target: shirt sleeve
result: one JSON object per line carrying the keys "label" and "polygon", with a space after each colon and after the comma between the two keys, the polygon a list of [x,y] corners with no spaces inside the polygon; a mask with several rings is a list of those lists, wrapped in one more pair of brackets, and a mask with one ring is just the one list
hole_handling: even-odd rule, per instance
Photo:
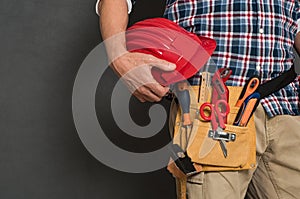
{"label": "shirt sleeve", "polygon": [[[136,2],[131,0],[126,0],[128,9],[128,14],[130,14],[132,10],[133,4]],[[99,13],[98,7],[98,3],[99,4],[101,0],[97,0],[96,7],[95,7],[97,15],[101,15]]]}
{"label": "shirt sleeve", "polygon": [[300,1],[298,0],[294,2],[296,2],[296,12],[297,22],[298,28],[297,29],[297,33],[300,32],[300,6],[299,8]]}

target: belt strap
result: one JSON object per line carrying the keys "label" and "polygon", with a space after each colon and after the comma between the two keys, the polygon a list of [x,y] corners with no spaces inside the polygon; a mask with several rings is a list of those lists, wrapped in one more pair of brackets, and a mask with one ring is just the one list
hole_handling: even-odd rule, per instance
{"label": "belt strap", "polygon": [[261,84],[257,90],[258,91],[262,99],[263,98],[283,88],[289,84],[294,81],[297,76],[297,74],[295,71],[294,65],[292,65],[290,69],[279,76],[265,83]]}

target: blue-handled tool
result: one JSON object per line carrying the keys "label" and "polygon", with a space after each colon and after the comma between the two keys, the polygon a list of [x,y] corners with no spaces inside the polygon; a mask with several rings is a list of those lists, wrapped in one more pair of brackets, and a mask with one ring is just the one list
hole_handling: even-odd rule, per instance
{"label": "blue-handled tool", "polygon": [[254,92],[254,93],[250,95],[245,99],[240,108],[234,122],[234,125],[239,126],[245,126],[248,124],[249,120],[254,112],[259,103],[260,99],[260,95],[258,92]]}

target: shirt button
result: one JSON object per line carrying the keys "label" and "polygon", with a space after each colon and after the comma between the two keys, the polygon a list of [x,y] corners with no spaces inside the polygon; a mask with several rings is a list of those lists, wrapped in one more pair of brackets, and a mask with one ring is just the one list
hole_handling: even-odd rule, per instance
{"label": "shirt button", "polygon": [[260,71],[261,70],[261,66],[259,65],[257,65],[256,68],[257,71]]}
{"label": "shirt button", "polygon": [[260,28],[259,31],[259,33],[263,34],[264,33],[264,29],[262,28]]}

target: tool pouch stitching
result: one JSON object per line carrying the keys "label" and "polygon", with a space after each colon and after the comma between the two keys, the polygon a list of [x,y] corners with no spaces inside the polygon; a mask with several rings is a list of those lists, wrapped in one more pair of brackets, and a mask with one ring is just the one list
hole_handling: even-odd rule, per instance
{"label": "tool pouch stitching", "polygon": [[[236,140],[233,142],[227,142],[228,156],[225,158],[222,153],[222,151],[217,141],[213,140],[209,140],[210,143],[214,143],[213,147],[210,146],[211,149],[207,150],[204,141],[210,139],[208,136],[208,132],[210,128],[210,122],[203,122],[199,116],[198,107],[202,104],[199,104],[193,100],[192,101],[190,109],[190,113],[193,120],[193,124],[190,135],[185,137],[189,140],[186,140],[187,146],[182,146],[184,150],[186,149],[193,162],[202,165],[203,171],[214,171],[237,170],[250,169],[255,167],[256,162],[256,146],[255,148],[256,132],[254,122],[254,116],[252,116],[247,126],[245,127],[240,127],[232,125],[235,117],[238,111],[238,108],[234,106],[237,99],[242,88],[240,87],[229,87],[230,93],[229,103],[231,108],[228,118],[228,123],[226,126],[225,132],[236,134]],[[178,144],[182,143],[182,139],[179,143],[180,132],[182,128],[181,119],[181,111],[178,107],[175,123],[174,132],[174,143]],[[194,86],[190,89],[191,99],[196,99],[192,96],[197,96],[198,86]]]}

